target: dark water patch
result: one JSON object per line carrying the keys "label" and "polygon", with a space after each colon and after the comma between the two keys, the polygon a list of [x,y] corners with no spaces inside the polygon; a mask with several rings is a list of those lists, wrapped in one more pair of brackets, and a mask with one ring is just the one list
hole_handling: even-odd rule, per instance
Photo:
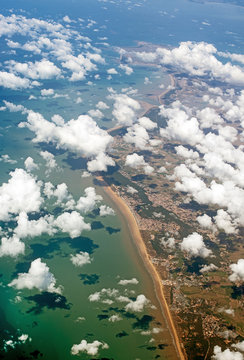
{"label": "dark water patch", "polygon": [[111,307],[110,306],[109,311],[114,311],[112,312],[118,313],[125,317],[126,318],[130,318],[135,319],[136,317],[137,316],[133,313],[127,312],[123,309],[119,309],[118,307]]}
{"label": "dark water patch", "polygon": [[70,247],[78,251],[87,252],[90,254],[92,254],[96,248],[97,249],[99,247],[96,243],[95,245],[92,239],[86,237],[80,236],[81,237],[74,238],[72,239],[68,237],[63,238],[59,239],[59,242],[63,242],[68,243]]}
{"label": "dark water patch", "polygon": [[180,208],[187,209],[194,211],[200,211],[198,210],[205,211],[209,208],[208,207],[207,205],[200,204],[193,200],[192,200],[188,203],[183,203],[179,205]]}
{"label": "dark water patch", "polygon": [[130,334],[126,333],[124,330],[120,332],[115,335],[116,338],[119,338],[124,337],[129,335]]}
{"label": "dark water patch", "polygon": [[55,217],[63,213],[63,208],[59,206],[55,207],[53,210],[53,214]]}
{"label": "dark water patch", "polygon": [[58,243],[59,242],[49,242],[49,244],[48,245],[38,244],[34,244],[30,245],[30,247],[32,251],[31,257],[32,259],[39,258],[49,259],[53,258],[53,253],[55,253],[58,251],[60,251],[60,247]]}
{"label": "dark water patch", "polygon": [[131,177],[131,178],[133,181],[137,181],[141,182],[147,178],[147,175],[143,174],[138,174],[136,175]]}
{"label": "dark water patch", "polygon": [[158,349],[163,350],[167,347],[168,347],[168,344],[158,344]]}
{"label": "dark water patch", "polygon": [[109,315],[103,314],[98,314],[97,317],[99,320],[99,321],[104,320],[109,318]]}
{"label": "dark water patch", "polygon": [[121,231],[119,228],[113,228],[109,226],[105,228],[107,232],[111,235],[114,233],[117,233]]}
{"label": "dark water patch", "polygon": [[238,286],[234,285],[230,288],[232,289],[231,296],[234,299],[240,299],[244,294],[244,285],[242,285]]}
{"label": "dark water patch", "polygon": [[39,142],[38,145],[34,146],[35,148],[40,149],[40,147],[42,151],[47,151],[51,153],[55,156],[62,155],[65,153],[65,150],[61,149],[57,149],[55,145],[53,143],[49,143]]}
{"label": "dark water patch", "polygon": [[96,274],[81,274],[79,275],[81,279],[82,280],[84,285],[93,285],[99,283],[99,280],[100,276]]}
{"label": "dark water patch", "polygon": [[104,227],[104,225],[99,221],[93,221],[91,224],[91,229],[94,230],[103,229]]}
{"label": "dark water patch", "polygon": [[78,157],[77,159],[77,156],[73,154],[69,153],[68,154],[67,158],[63,159],[62,161],[69,165],[70,169],[73,170],[87,169],[87,164],[88,160],[83,157]]}
{"label": "dark water patch", "polygon": [[87,215],[87,217],[92,218],[92,219],[97,217],[98,215],[99,217],[100,211],[97,207],[96,209],[93,209],[92,212]]}
{"label": "dark water patch", "polygon": [[158,349],[157,348],[156,346],[147,346],[146,349],[150,351],[154,351]]}
{"label": "dark water patch", "polygon": [[207,264],[206,260],[200,257],[197,257],[193,260],[192,258],[189,262],[189,260],[185,260],[185,263],[187,267],[187,271],[191,273],[194,273],[198,275],[202,274],[200,272],[200,271],[203,266]]}
{"label": "dark water patch", "polygon": [[27,262],[28,261],[25,262],[17,263],[15,268],[15,272],[13,272],[12,276],[11,274],[11,278],[15,278],[19,273],[24,273],[28,272],[28,271],[30,267],[30,263],[29,261]]}
{"label": "dark water patch", "polygon": [[149,315],[144,315],[140,318],[139,319],[138,317],[136,322],[132,324],[133,329],[137,329],[148,330],[151,322],[154,320],[154,317],[153,317]]}
{"label": "dark water patch", "polygon": [[34,350],[34,351],[29,354],[34,358],[32,359],[38,359],[40,356],[42,359],[43,355],[39,350]]}
{"label": "dark water patch", "polygon": [[149,185],[150,188],[155,189],[158,185],[154,183],[153,183]]}
{"label": "dark water patch", "polygon": [[43,292],[42,294],[38,294],[33,296],[31,296],[24,298],[29,302],[34,302],[37,304],[36,305],[30,308],[27,312],[28,313],[32,313],[32,312],[36,315],[41,314],[45,308],[54,310],[58,308],[61,309],[68,310],[71,308],[71,304],[67,302],[67,298],[62,295],[57,294],[55,293]]}

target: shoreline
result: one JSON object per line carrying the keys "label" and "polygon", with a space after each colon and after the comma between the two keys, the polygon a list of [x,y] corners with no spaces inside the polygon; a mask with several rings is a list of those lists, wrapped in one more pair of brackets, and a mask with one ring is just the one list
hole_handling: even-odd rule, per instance
{"label": "shoreline", "polygon": [[[104,190],[109,197],[117,206],[127,221],[129,229],[137,249],[142,259],[145,266],[153,281],[155,293],[160,305],[162,314],[165,318],[167,326],[171,334],[176,351],[180,360],[185,360],[186,358],[183,351],[180,339],[179,339],[174,323],[170,310],[165,297],[164,292],[162,281],[160,275],[153,264],[150,260],[147,250],[146,246],[142,238],[138,225],[137,221],[132,211],[125,201],[109,186],[103,186]],[[104,180],[101,176],[96,178],[104,184]]]}

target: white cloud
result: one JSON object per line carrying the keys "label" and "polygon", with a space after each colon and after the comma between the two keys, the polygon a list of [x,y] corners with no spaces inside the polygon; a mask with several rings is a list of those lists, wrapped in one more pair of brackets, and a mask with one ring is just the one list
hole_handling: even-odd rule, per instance
{"label": "white cloud", "polygon": [[109,317],[108,320],[110,322],[115,322],[120,321],[123,319],[119,316],[117,315],[113,315]]}
{"label": "white cloud", "polygon": [[110,157],[104,153],[101,153],[97,155],[95,159],[91,160],[87,163],[87,167],[88,171],[92,172],[101,171],[107,171],[108,166],[115,166],[115,161]]}
{"label": "white cloud", "polygon": [[20,240],[17,236],[14,235],[13,237],[9,238],[4,237],[1,239],[0,252],[0,257],[5,256],[15,257],[21,254],[24,254],[25,248],[25,244],[22,242]]}
{"label": "white cloud", "polygon": [[241,351],[244,352],[244,341],[234,344],[232,344],[232,347],[236,348],[236,349]]}
{"label": "white cloud", "polygon": [[139,118],[138,121],[139,125],[146,129],[147,130],[152,130],[156,128],[157,128],[157,123],[154,122],[147,117],[144,116],[144,117]]}
{"label": "white cloud", "polygon": [[0,71],[0,86],[14,90],[29,88],[32,86],[32,85],[29,79],[19,77],[12,73],[9,73],[4,71]]}
{"label": "white cloud", "polygon": [[144,296],[146,295],[141,294],[139,295],[138,295],[135,301],[131,301],[125,306],[125,310],[127,311],[140,312],[144,310],[145,306],[146,306],[151,302]]}
{"label": "white cloud", "polygon": [[84,218],[77,212],[75,211],[70,212],[72,213],[65,212],[57,217],[57,218],[54,222],[54,223],[62,232],[69,233],[70,237],[73,238],[80,236],[81,234],[84,230],[88,230],[88,232],[91,228],[90,224],[88,224],[84,222]]}
{"label": "white cloud", "polygon": [[46,168],[47,166],[46,174],[48,174],[50,173],[52,169],[57,168],[57,164],[55,158],[53,154],[47,151],[41,151],[40,154],[42,158],[46,161]]}
{"label": "white cloud", "polygon": [[102,200],[102,196],[96,194],[95,188],[91,187],[89,187],[84,190],[85,195],[84,197],[80,197],[78,201],[77,202],[76,209],[80,211],[85,213],[93,210],[98,202]]}
{"label": "white cloud", "polygon": [[127,133],[125,134],[123,138],[125,142],[133,144],[139,149],[141,150],[150,149],[150,147],[148,147],[149,139],[149,134],[148,134],[146,129],[138,124],[134,124],[134,125],[128,128],[127,129]]}
{"label": "white cloud", "polygon": [[38,166],[34,161],[32,157],[27,157],[24,163],[25,167],[28,172],[32,172],[33,170],[38,169]]}
{"label": "white cloud", "polygon": [[7,154],[2,155],[0,157],[0,161],[4,161],[2,162],[13,164],[17,163],[17,161],[10,158],[11,157]]}
{"label": "white cloud", "polygon": [[11,214],[17,214],[22,211],[28,212],[39,211],[42,201],[40,189],[41,183],[36,181],[36,180],[33,176],[22,169],[16,169],[12,172],[9,173],[11,177],[7,183],[3,183],[0,189],[0,201],[1,205],[0,212],[0,220],[8,220]]}
{"label": "white cloud", "polygon": [[215,221],[216,224],[219,229],[224,230],[226,234],[234,234],[238,233],[238,229],[237,231],[236,226],[238,224],[233,223],[233,222],[230,216],[227,212],[222,209],[220,209],[217,211],[217,215],[214,217]]}
{"label": "white cloud", "polygon": [[212,229],[213,225],[211,217],[206,214],[205,214],[201,216],[199,216],[198,215],[197,220],[201,227],[206,228]]}
{"label": "white cloud", "polygon": [[134,194],[139,192],[134,188],[128,185],[127,188],[127,192],[131,194]]}
{"label": "white cloud", "polygon": [[147,175],[151,174],[154,170],[153,167],[152,167],[146,163],[143,156],[135,153],[134,153],[130,155],[127,155],[125,163],[125,166],[128,166],[137,169],[141,167],[143,167],[144,171]]}
{"label": "white cloud", "polygon": [[185,147],[181,145],[175,148],[176,152],[178,155],[188,159],[192,159],[194,160],[199,159],[199,153],[195,151],[191,150],[193,149],[188,149]]}
{"label": "white cloud", "polygon": [[9,285],[17,288],[18,289],[25,289],[23,288],[31,289],[36,288],[41,291],[56,292],[60,293],[60,288],[55,288],[56,280],[53,274],[49,271],[49,267],[44,263],[42,263],[39,257],[32,262],[28,272],[26,273],[19,273],[18,278],[9,283]]}
{"label": "white cloud", "polygon": [[214,345],[214,354],[212,357],[213,360],[243,360],[243,355],[239,352],[234,352],[227,349],[223,351],[222,351],[220,346],[216,345],[215,347]]}
{"label": "white cloud", "polygon": [[199,256],[205,258],[209,256],[212,252],[211,250],[207,249],[204,243],[203,238],[200,234],[199,234],[195,232],[182,239],[184,240],[182,242],[180,245],[182,251],[186,251],[191,257],[195,257]]}
{"label": "white cloud", "polygon": [[79,343],[81,344],[74,344],[71,349],[71,354],[73,355],[77,355],[81,352],[83,352],[91,356],[95,356],[98,354],[99,350],[99,348],[104,349],[108,349],[108,345],[106,343],[96,340],[91,343],[89,343],[85,340],[83,340]]}
{"label": "white cloud", "polygon": [[120,285],[121,285],[125,286],[129,284],[136,285],[139,283],[137,279],[135,278],[131,278],[133,279],[122,279],[117,283]]}
{"label": "white cloud", "polygon": [[230,267],[231,271],[232,269],[232,273],[229,277],[230,281],[234,282],[243,281],[244,281],[244,259],[239,259],[236,264],[231,264]]}
{"label": "white cloud", "polygon": [[109,109],[109,106],[104,102],[103,101],[99,101],[96,105],[96,107],[100,110],[104,110]]}
{"label": "white cloud", "polygon": [[166,241],[163,237],[160,242],[165,248],[174,249],[175,247],[175,239],[173,237],[169,237],[171,238],[168,238]]}
{"label": "white cloud", "polygon": [[133,73],[133,69],[129,66],[128,65],[120,64],[119,67],[121,69],[125,72],[125,74],[129,76],[130,75]]}
{"label": "white cloud", "polygon": [[59,77],[61,74],[61,70],[55,65],[51,61],[44,59],[40,60],[42,61],[35,61],[35,63],[30,62],[24,63],[15,62],[14,60],[9,61],[9,65],[11,70],[14,72],[19,73],[25,76],[25,77],[37,80],[41,79],[41,80],[54,78],[55,77]]}
{"label": "white cloud", "polygon": [[219,268],[212,263],[208,265],[204,265],[201,269],[200,272],[203,273],[213,271],[218,269]]}
{"label": "white cloud", "polygon": [[113,209],[108,206],[104,205],[101,205],[99,209],[99,212],[100,216],[104,216],[111,215],[109,216],[113,215],[111,216],[115,215],[115,213]]}
{"label": "white cloud", "polygon": [[91,117],[96,118],[100,120],[104,117],[103,113],[98,109],[91,109],[93,110],[89,110],[88,113]]}
{"label": "white cloud", "polygon": [[118,74],[117,70],[115,68],[111,68],[107,70],[107,73],[111,75],[115,75]]}
{"label": "white cloud", "polygon": [[50,88],[51,89],[42,89],[41,91],[41,95],[44,96],[50,96],[54,95],[54,90]]}
{"label": "white cloud", "polygon": [[75,266],[79,266],[79,267],[84,265],[89,264],[91,263],[91,259],[89,253],[85,252],[81,252],[75,255],[71,255],[71,261]]}
{"label": "white cloud", "polygon": [[100,168],[106,170],[107,165],[114,166],[114,161],[105,154],[108,147],[114,139],[105,131],[99,128],[95,121],[90,117],[86,115],[80,115],[77,120],[73,119],[63,124],[58,125],[43,118],[41,114],[31,111],[28,115],[28,122],[18,124],[21,127],[27,127],[34,132],[36,136],[33,141],[36,142],[51,142],[56,143],[57,147],[74,152],[89,158],[95,158],[94,163],[90,162],[90,167],[95,171]]}
{"label": "white cloud", "polygon": [[140,108],[140,104],[135,100],[131,98],[124,94],[114,94],[109,97],[115,100],[114,107],[113,111],[112,112],[113,115],[120,125],[131,126],[135,121],[136,123],[136,112],[141,109]]}
{"label": "white cloud", "polygon": [[24,212],[20,212],[16,219],[17,221],[17,226],[14,230],[14,232],[18,238],[32,237],[39,236],[44,233],[51,235],[55,234],[55,230],[53,227],[53,223],[54,219],[52,215],[46,215],[43,217],[41,217],[37,220],[30,220],[28,219],[28,215]]}

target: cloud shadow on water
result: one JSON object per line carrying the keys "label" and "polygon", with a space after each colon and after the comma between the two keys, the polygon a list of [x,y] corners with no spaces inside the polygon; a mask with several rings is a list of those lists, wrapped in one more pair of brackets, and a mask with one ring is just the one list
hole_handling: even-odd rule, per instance
{"label": "cloud shadow on water", "polygon": [[81,274],[79,275],[81,279],[82,280],[84,285],[93,285],[99,283],[99,280],[100,276],[96,274]]}
{"label": "cloud shadow on water", "polygon": [[33,313],[36,315],[41,314],[45,308],[55,310],[55,309],[59,309],[70,310],[72,304],[68,303],[67,304],[67,299],[63,295],[55,294],[57,293],[42,292],[44,293],[33,295],[35,296],[29,296],[25,298],[28,302],[34,302],[37,304],[25,312],[28,313]]}

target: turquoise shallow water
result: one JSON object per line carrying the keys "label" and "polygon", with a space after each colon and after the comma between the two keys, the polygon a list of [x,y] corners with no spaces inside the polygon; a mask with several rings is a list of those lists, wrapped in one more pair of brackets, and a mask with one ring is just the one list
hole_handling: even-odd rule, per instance
{"label": "turquoise shallow water", "polygon": [[[64,234],[26,239],[26,253],[15,259],[4,257],[0,259],[1,288],[0,307],[0,358],[9,359],[24,359],[42,358],[46,360],[60,359],[65,360],[76,358],[70,353],[72,345],[77,344],[83,339],[92,342],[97,339],[108,344],[109,348],[100,351],[96,358],[123,360],[147,359],[175,359],[169,355],[172,343],[163,319],[158,310],[159,306],[155,297],[152,281],[143,265],[131,238],[126,223],[112,203],[98,186],[97,192],[102,194],[105,203],[116,209],[116,216],[102,218],[91,212],[85,215],[86,221],[92,223],[92,231],[83,232],[81,237],[73,239]],[[101,78],[95,82],[92,74],[88,74],[86,81],[74,83],[63,79],[42,81],[42,88],[53,88],[55,92],[66,97],[40,99],[40,87],[17,91],[0,87],[0,98],[26,107],[40,113],[49,120],[55,114],[62,115],[66,121],[86,113],[102,99],[111,107],[104,111],[105,119],[97,121],[99,125],[108,128],[115,125],[112,115],[112,101],[107,98],[108,92],[107,88],[111,87],[119,93],[125,88],[131,87],[139,90],[135,98],[139,100],[147,100],[147,94],[159,89],[159,84],[169,85],[169,77],[161,71],[144,67],[134,67],[134,73],[130,76],[125,75],[122,71],[111,80],[107,79],[106,68],[118,66],[118,54],[110,47],[102,47],[100,38],[107,37],[105,41],[114,46],[134,46],[137,40],[175,46],[181,41],[206,41],[214,44],[219,50],[240,52],[244,50],[243,36],[243,8],[226,4],[199,4],[185,0],[163,1],[154,0],[133,2],[121,1],[107,2],[91,0],[55,1],[41,1],[36,3],[30,0],[3,0],[1,4],[3,15],[9,14],[9,10],[26,16],[60,21],[64,15],[69,15],[71,19],[90,18],[97,22],[95,27],[78,29],[84,35],[90,37],[94,46],[102,49],[102,54],[106,60],[106,66],[100,66],[98,72]],[[6,154],[17,163],[0,162],[1,169],[0,178],[1,183],[8,181],[10,171],[18,167],[23,167],[26,156],[31,156],[39,165],[39,169],[35,173],[41,181],[51,181],[55,184],[65,182],[73,196],[78,200],[87,186],[94,186],[92,178],[81,178],[82,160],[64,151],[57,151],[53,146],[33,143],[33,133],[26,129],[18,129],[19,122],[27,120],[25,114],[3,111],[0,114],[0,155]],[[25,289],[20,291],[6,286],[19,273],[28,271],[31,261],[39,257],[46,263],[57,280],[57,284],[63,287],[62,296]],[[144,294],[156,308],[147,307],[144,311],[137,313],[124,312],[125,304],[113,299],[113,303],[90,302],[88,298],[92,293],[110,288],[118,290],[120,295],[130,296],[133,300],[138,294]],[[40,155],[40,150],[48,150],[56,155],[56,160],[61,170],[54,170],[46,177],[44,162]],[[91,263],[78,268],[71,263],[70,256],[80,251],[89,252],[92,259]],[[22,62],[26,59],[21,52],[7,53],[6,40],[3,36],[0,40],[1,50],[1,63],[11,58]],[[16,341],[21,334],[28,334],[32,341],[28,341],[24,344],[16,344],[14,350],[9,346],[4,351],[4,343],[8,340]],[[121,279],[130,279],[134,277],[138,280],[139,284],[123,287],[117,283]],[[162,328],[158,336],[144,335],[140,332],[150,330],[154,327]],[[111,315],[118,315],[122,320],[114,323],[107,321]],[[91,356],[81,353],[79,358],[91,360]],[[152,84],[144,85],[145,76],[149,78]],[[75,101],[79,96],[83,100],[79,105]],[[37,99],[29,100],[29,95],[34,95]],[[93,81],[93,85],[88,85],[87,81]],[[152,336],[156,338],[156,342],[151,341]],[[28,60],[36,60],[35,55]],[[49,208],[54,212],[60,209]]]}

